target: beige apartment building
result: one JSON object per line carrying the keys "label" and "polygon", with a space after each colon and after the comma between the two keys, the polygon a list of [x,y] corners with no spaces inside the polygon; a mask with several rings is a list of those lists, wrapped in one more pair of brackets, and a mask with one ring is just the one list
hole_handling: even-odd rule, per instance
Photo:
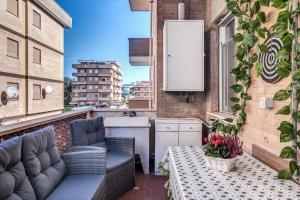
{"label": "beige apartment building", "polygon": [[39,115],[44,115],[60,113],[64,106],[63,100],[64,94],[63,86],[64,70],[64,28],[72,28],[72,19],[54,0],[0,0],[0,7],[0,91],[2,98],[0,102],[0,119],[2,123],[15,120],[19,121]]}
{"label": "beige apartment building", "polygon": [[74,94],[73,99],[73,103],[78,106],[93,105],[121,105],[121,95],[122,75],[121,71],[120,66],[117,62],[113,61],[109,61],[99,62],[87,60],[82,60],[77,64],[73,64],[73,68],[77,70],[73,75],[77,80],[73,81],[73,92]]}
{"label": "beige apartment building", "polygon": [[134,98],[135,97],[143,97],[147,98],[148,97],[149,99],[150,91],[149,93],[150,89],[149,81],[135,81],[137,82],[133,82],[132,85],[131,89],[132,93],[132,97]]}

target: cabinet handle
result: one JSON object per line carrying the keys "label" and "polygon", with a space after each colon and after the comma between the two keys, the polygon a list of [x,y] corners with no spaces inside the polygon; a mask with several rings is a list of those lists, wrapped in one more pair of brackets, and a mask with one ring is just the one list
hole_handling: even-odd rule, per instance
{"label": "cabinet handle", "polygon": [[194,127],[190,127],[191,131],[193,128]]}
{"label": "cabinet handle", "polygon": [[170,127],[165,127],[168,129],[170,129]]}

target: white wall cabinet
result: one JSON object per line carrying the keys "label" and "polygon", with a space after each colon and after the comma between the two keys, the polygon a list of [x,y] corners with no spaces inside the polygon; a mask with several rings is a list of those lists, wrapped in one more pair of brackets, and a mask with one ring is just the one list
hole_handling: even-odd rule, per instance
{"label": "white wall cabinet", "polygon": [[167,150],[171,146],[202,146],[202,121],[194,118],[178,119],[162,118],[158,118],[155,122],[155,174],[160,175],[158,168],[159,162],[161,161]]}
{"label": "white wall cabinet", "polygon": [[163,91],[204,91],[204,20],[166,20],[164,26],[164,42],[163,46],[164,50],[163,83]]}

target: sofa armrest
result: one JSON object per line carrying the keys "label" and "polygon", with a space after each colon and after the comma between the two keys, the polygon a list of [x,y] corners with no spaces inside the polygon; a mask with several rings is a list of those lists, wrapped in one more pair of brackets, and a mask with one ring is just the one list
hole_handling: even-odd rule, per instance
{"label": "sofa armrest", "polygon": [[106,172],[106,150],[103,148],[97,148],[99,149],[81,150],[76,150],[65,153],[62,155],[62,159],[63,159],[66,165],[66,173],[70,175],[87,174],[105,174]]}
{"label": "sofa armrest", "polygon": [[86,151],[100,150],[98,149],[103,150],[105,151],[105,148],[93,146],[73,146],[70,148],[70,152],[85,151]]}
{"label": "sofa armrest", "polygon": [[129,138],[111,137],[106,137],[105,140],[106,145],[107,149],[107,151],[110,151],[117,152],[132,156],[134,157],[135,153],[135,138]]}

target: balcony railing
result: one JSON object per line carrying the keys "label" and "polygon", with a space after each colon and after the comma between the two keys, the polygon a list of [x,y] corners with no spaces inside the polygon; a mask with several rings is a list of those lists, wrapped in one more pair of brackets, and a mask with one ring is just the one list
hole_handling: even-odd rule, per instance
{"label": "balcony railing", "polygon": [[85,77],[86,75],[86,73],[82,72],[78,72],[76,73],[72,73],[72,76],[77,77]]}
{"label": "balcony railing", "polygon": [[75,85],[84,85],[88,83],[85,81],[73,81],[72,84]]}

